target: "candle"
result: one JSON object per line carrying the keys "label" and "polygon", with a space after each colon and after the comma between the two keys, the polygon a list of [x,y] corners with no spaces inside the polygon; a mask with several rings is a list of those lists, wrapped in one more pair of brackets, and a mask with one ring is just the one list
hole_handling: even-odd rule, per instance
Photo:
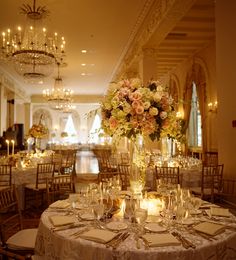
{"label": "candle", "polygon": [[29,154],[30,152],[30,142],[28,138],[27,140],[27,148]]}
{"label": "candle", "polygon": [[7,156],[9,156],[9,140],[6,140],[7,146]]}
{"label": "candle", "polygon": [[14,155],[14,145],[15,141],[13,140],[11,140],[12,146],[12,155]]}

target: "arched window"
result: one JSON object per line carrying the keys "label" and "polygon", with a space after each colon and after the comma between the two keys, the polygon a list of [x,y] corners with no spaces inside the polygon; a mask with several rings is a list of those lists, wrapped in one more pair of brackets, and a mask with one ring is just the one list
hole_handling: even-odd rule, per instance
{"label": "arched window", "polygon": [[75,128],[75,126],[71,115],[69,115],[65,126],[64,133],[65,131],[68,135],[67,140],[69,143],[78,143],[78,139],[77,132]]}
{"label": "arched window", "polygon": [[101,127],[101,120],[98,114],[96,114],[91,128],[89,132],[89,143],[93,143],[98,144],[99,142],[99,130]]}
{"label": "arched window", "polygon": [[196,84],[193,81],[192,90],[192,95],[191,106],[189,123],[188,132],[188,145],[191,147],[201,147],[202,145],[202,136],[201,119],[201,115],[199,107],[199,102],[197,94]]}

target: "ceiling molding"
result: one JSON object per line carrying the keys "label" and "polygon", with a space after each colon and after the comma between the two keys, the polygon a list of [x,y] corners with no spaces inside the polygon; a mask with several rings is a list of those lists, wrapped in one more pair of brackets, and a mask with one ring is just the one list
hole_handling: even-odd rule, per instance
{"label": "ceiling molding", "polygon": [[[73,103],[100,103],[103,97],[102,95],[74,95],[73,98]],[[47,102],[42,95],[38,94],[39,95],[32,95],[31,98],[31,102],[34,103],[39,103],[46,104]]]}
{"label": "ceiling molding", "polygon": [[17,99],[21,99],[26,102],[30,102],[30,96],[26,93],[25,89],[21,87],[15,79],[14,79],[1,67],[0,70],[0,84],[1,84],[6,88],[14,93]]}
{"label": "ceiling molding", "polygon": [[143,48],[156,48],[176,24],[184,15],[191,7],[194,4],[195,0],[158,0],[160,1],[155,1],[144,21],[141,27],[133,41],[131,46],[128,50],[123,60],[123,63],[120,65],[114,78],[116,80],[120,78],[120,75],[124,74],[124,71],[131,66],[131,65],[136,59],[141,57]]}

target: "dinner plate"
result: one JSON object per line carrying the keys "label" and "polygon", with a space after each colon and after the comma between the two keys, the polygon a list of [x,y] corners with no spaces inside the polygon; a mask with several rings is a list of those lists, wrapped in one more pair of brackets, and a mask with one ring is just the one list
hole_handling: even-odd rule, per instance
{"label": "dinner plate", "polygon": [[163,219],[158,216],[153,215],[149,215],[146,220],[146,223],[160,223],[162,220]]}
{"label": "dinner plate", "polygon": [[118,231],[127,229],[128,225],[126,223],[120,222],[117,221],[117,222],[114,221],[109,223],[106,225],[107,228],[111,230]]}
{"label": "dinner plate", "polygon": [[95,219],[94,215],[93,215],[89,213],[84,213],[80,215],[80,218],[83,220],[94,220]]}
{"label": "dinner plate", "polygon": [[166,228],[161,226],[157,223],[147,223],[144,227],[144,229],[148,230],[146,231],[157,232],[162,232],[166,231]]}

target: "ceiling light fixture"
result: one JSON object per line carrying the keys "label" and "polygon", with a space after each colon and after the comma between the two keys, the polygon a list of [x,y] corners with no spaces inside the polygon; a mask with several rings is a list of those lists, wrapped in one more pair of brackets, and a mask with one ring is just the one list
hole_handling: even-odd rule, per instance
{"label": "ceiling light fixture", "polygon": [[13,32],[9,29],[2,33],[1,58],[13,62],[16,71],[28,81],[33,83],[37,83],[51,74],[57,61],[65,57],[65,41],[64,37],[59,38],[58,34],[56,33],[52,36],[48,36],[46,28],[42,27],[41,28],[42,22],[49,14],[49,12],[45,6],[36,6],[36,0],[33,0],[33,7],[28,4],[23,4],[20,8],[20,13],[26,16],[27,23],[24,30],[19,25],[17,32]]}
{"label": "ceiling light fixture", "polygon": [[57,110],[63,110],[65,104],[68,104],[72,102],[72,97],[73,91],[70,89],[65,89],[63,86],[62,78],[61,78],[59,69],[60,65],[59,61],[57,64],[58,68],[58,74],[56,78],[55,79],[54,87],[51,91],[48,89],[43,90],[43,95],[44,97],[47,101],[52,109]]}

